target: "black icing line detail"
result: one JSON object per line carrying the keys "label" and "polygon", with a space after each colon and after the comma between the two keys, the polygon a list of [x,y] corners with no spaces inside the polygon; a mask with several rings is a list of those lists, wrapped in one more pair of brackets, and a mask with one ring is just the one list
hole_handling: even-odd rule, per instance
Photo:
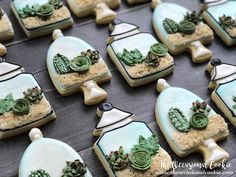
{"label": "black icing line detail", "polygon": [[[147,124],[143,121],[132,121],[127,124],[116,128],[108,131],[102,134],[102,135],[98,140],[96,143],[96,144],[99,148],[102,153],[102,154],[106,160],[107,162],[106,156],[102,150],[102,149],[99,144],[100,141],[105,134],[116,130],[124,127],[127,126],[132,123],[137,122],[142,123],[149,129],[152,134],[153,134],[153,132]],[[113,173],[115,174],[115,171],[110,167]],[[107,163],[109,164],[108,161]]]}
{"label": "black icing line detail", "polygon": [[[136,26],[136,28],[130,30],[125,32],[113,35],[109,35],[109,37],[114,37],[128,33],[136,30],[139,29],[139,26],[136,25],[131,23],[127,23],[134,26]],[[112,33],[112,32],[111,31],[111,33]]]}
{"label": "black icing line detail", "polygon": [[[210,80],[214,82],[215,81],[217,81],[221,79],[224,79],[235,74],[236,74],[236,72],[229,75],[215,80],[216,75],[217,77],[217,71],[215,66],[214,68],[215,74],[213,78]],[[225,63],[221,63],[221,65],[224,64],[234,66],[236,67],[236,65]]]}
{"label": "black icing line detail", "polygon": [[10,71],[3,74],[0,74],[0,77],[11,73],[16,71],[20,69],[24,69],[19,65],[14,63],[4,61],[0,63],[0,64],[3,63],[7,63],[18,66],[19,67],[15,69]]}
{"label": "black icing line detail", "polygon": [[217,91],[220,87],[221,86],[229,83],[232,82],[236,81],[236,79],[229,81],[228,82],[219,84],[215,90],[215,92],[219,98],[220,98],[223,103],[231,113],[235,118],[236,116],[235,114],[231,109],[225,102],[218,93]]}
{"label": "black icing line detail", "polygon": [[211,17],[212,18],[213,18],[215,22],[219,25],[230,38],[235,39],[236,39],[236,37],[232,37],[229,33],[230,32],[228,32],[223,28],[222,28],[220,24],[215,18],[212,14],[207,11],[207,12]]}
{"label": "black icing line detail", "polygon": [[[118,58],[117,54],[112,46],[112,43],[116,42],[116,41],[131,37],[132,36],[138,35],[139,34],[143,34],[141,33],[145,34],[149,34],[151,35],[150,33],[146,32],[141,32],[134,34],[121,38],[117,39],[118,40],[114,40],[109,44],[107,45],[110,46],[113,52],[118,60],[121,64],[124,70],[128,76],[130,78],[134,80],[136,80],[149,77],[158,73],[160,73],[164,71],[169,69],[170,68],[174,66],[174,63],[168,67],[162,70],[158,71],[154,73],[149,74],[141,77],[135,78],[132,77],[129,73],[125,67],[125,64]],[[161,42],[156,41],[159,43]]]}
{"label": "black icing line detail", "polygon": [[[122,110],[113,106],[113,110],[114,108],[124,112],[130,114],[130,115],[120,120],[108,125],[100,127],[98,127],[98,125],[100,122],[99,120],[98,124],[97,122],[96,129],[102,129],[110,126],[120,122],[130,117],[136,115],[132,113],[127,111]],[[105,111],[103,112],[108,112],[106,111]]]}

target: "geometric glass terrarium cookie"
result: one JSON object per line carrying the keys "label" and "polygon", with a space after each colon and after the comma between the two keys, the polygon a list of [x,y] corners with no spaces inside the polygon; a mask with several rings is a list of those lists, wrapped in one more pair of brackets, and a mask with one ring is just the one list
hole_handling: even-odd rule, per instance
{"label": "geometric glass terrarium cookie", "polygon": [[84,94],[84,101],[86,105],[91,105],[99,103],[107,98],[107,93],[97,85],[111,80],[111,74],[106,64],[100,55],[99,52],[86,42],[76,37],[68,36],[64,36],[60,30],[55,30],[53,33],[53,39],[55,40],[50,47],[48,51],[47,58],[47,65],[50,76],[54,85],[58,91],[62,96],[70,95],[81,90]]}
{"label": "geometric glass terrarium cookie", "polygon": [[174,62],[173,57],[169,55],[168,50],[166,46],[158,42],[152,34],[140,31],[138,26],[128,23],[123,22],[117,19],[110,23],[109,30],[110,28],[111,33],[107,40],[108,45],[107,50],[109,55],[122,75],[131,87],[135,87],[143,85],[151,82],[161,77],[163,77],[169,74],[173,71],[174,67]]}
{"label": "geometric glass terrarium cookie", "polygon": [[166,44],[171,54],[180,54],[186,51],[190,51],[191,53],[193,62],[198,63],[204,62],[210,60],[211,56],[212,56],[212,52],[203,46],[203,44],[207,44],[212,42],[213,38],[213,32],[202,20],[202,16],[194,11],[192,12],[185,8],[176,4],[172,3],[160,3],[160,1],[154,11],[153,18],[153,25],[156,33],[163,43]]}
{"label": "geometric glass terrarium cookie", "polygon": [[50,138],[44,138],[42,133],[38,128],[34,128],[30,131],[29,136],[32,142],[28,147],[24,153],[20,163],[19,170],[19,177],[92,177],[92,176],[79,154],[70,146],[67,144],[58,140]]}
{"label": "geometric glass terrarium cookie", "polygon": [[[1,73],[0,82],[0,139],[5,138],[19,134],[27,131],[34,127],[40,126],[56,118],[53,110],[41,89],[37,81],[32,74],[25,73],[21,73],[23,69],[15,65],[4,62],[1,62],[0,69],[2,64],[10,70],[5,69],[6,73],[4,74]],[[4,79],[1,78],[4,77]]]}
{"label": "geometric glass terrarium cookie", "polygon": [[202,9],[206,11],[203,12],[203,16],[206,21],[216,33],[224,42],[226,45],[231,46],[236,44],[236,15],[235,17],[236,11],[236,1],[234,0],[203,0]]}
{"label": "geometric glass terrarium cookie", "polygon": [[53,30],[58,29],[63,29],[71,27],[73,24],[73,20],[70,13],[69,9],[65,6],[61,0],[13,0],[11,4],[11,8],[14,13],[14,14],[21,26],[27,36],[27,37],[32,38],[41,36],[49,34],[51,34]]}
{"label": "geometric glass terrarium cookie", "polygon": [[229,134],[228,126],[223,117],[215,112],[212,108],[198,96],[191,92],[185,89],[177,87],[172,87],[163,79],[159,79],[157,84],[157,88],[158,92],[161,92],[157,99],[155,110],[156,118],[158,124],[167,141],[171,147],[174,152],[180,157],[184,157],[194,152],[200,152],[204,157],[204,163],[206,168],[213,168],[218,166],[227,161],[229,157],[228,153],[216,144],[217,141],[221,140],[226,138]]}
{"label": "geometric glass terrarium cookie", "polygon": [[75,15],[79,17],[83,17],[91,15],[95,15],[96,17],[96,23],[99,24],[106,24],[108,23],[117,17],[116,13],[112,10],[110,9],[114,9],[119,7],[121,2],[121,0],[66,0],[71,10]]}
{"label": "geometric glass terrarium cookie", "polygon": [[14,31],[13,30],[12,25],[7,15],[1,7],[0,8],[0,42],[3,41],[7,40],[12,39],[14,35]]}
{"label": "geometric glass terrarium cookie", "polygon": [[207,69],[211,76],[211,80],[209,86],[210,89],[214,89],[211,96],[212,99],[219,108],[230,121],[236,128],[236,66],[231,64],[223,63],[218,59],[213,59],[208,65]]}
{"label": "geometric glass terrarium cookie", "polygon": [[[153,133],[146,123],[141,121],[132,121],[133,114],[113,107],[111,103],[104,103],[98,107],[97,113],[101,120],[98,124],[105,124],[104,128],[101,128],[100,137],[94,145],[94,149],[96,154],[103,165],[106,171],[110,177],[154,177],[164,175],[172,172],[172,162],[171,158],[167,152],[160,146],[159,141],[157,135]],[[98,131],[97,126],[94,132]]]}

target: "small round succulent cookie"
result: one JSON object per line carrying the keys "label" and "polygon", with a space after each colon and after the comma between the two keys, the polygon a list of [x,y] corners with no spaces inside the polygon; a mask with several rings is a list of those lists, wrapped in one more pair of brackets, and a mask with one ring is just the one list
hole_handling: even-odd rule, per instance
{"label": "small round succulent cookie", "polygon": [[226,0],[228,1],[222,0],[213,0],[211,1],[203,0],[201,5],[203,12],[203,17],[204,19],[207,23],[215,32],[222,40],[225,44],[229,46],[236,45],[236,17],[235,19],[236,8],[235,10],[236,2],[233,0]]}
{"label": "small round succulent cookie", "polygon": [[101,88],[97,84],[103,83],[111,80],[111,74],[106,64],[100,55],[98,51],[94,49],[91,45],[84,41],[78,38],[70,36],[63,36],[61,30],[55,30],[52,35],[52,37],[54,40],[48,51],[47,58],[47,65],[49,73],[54,85],[60,94],[64,96],[72,94],[81,90],[84,94],[84,101],[86,105],[91,105],[99,103],[107,98],[107,93]]}
{"label": "small round succulent cookie", "polygon": [[215,142],[226,138],[229,134],[228,126],[223,117],[215,112],[210,106],[198,96],[191,92],[185,89],[177,87],[172,87],[163,79],[159,79],[157,83],[157,90],[160,94],[157,99],[155,110],[156,119],[159,126],[167,141],[171,147],[174,152],[180,157],[184,157],[194,152],[200,152],[204,157],[204,161],[205,167],[210,168],[210,169],[219,167],[229,159],[229,154],[215,143]]}
{"label": "small round succulent cookie", "polygon": [[56,29],[65,29],[71,27],[73,24],[73,20],[70,13],[69,9],[64,5],[62,0],[33,0],[29,1],[21,0],[14,0],[11,4],[11,8],[13,12],[25,33],[29,38],[33,38],[45,35],[50,34]]}
{"label": "small round succulent cookie", "polygon": [[[98,106],[97,110],[97,114],[100,120],[96,127],[94,131],[94,136],[100,136],[94,145],[94,149],[96,154],[110,177],[127,177],[131,176],[135,177],[142,176],[148,177],[165,176],[169,176],[172,171],[172,162],[171,158],[167,152],[160,146],[159,141],[157,134],[153,133],[146,123],[141,121],[133,121],[134,114],[120,109],[113,106],[111,103],[105,102]],[[161,165],[164,161],[165,165]]]}
{"label": "small round succulent cookie", "polygon": [[123,22],[119,19],[115,19],[109,26],[111,33],[107,40],[108,41],[107,50],[110,57],[113,61],[122,75],[131,87],[135,87],[143,85],[151,82],[161,77],[163,77],[171,73],[174,69],[174,60],[172,56],[168,52],[168,48],[163,44],[157,41],[157,40],[152,34],[140,31],[138,26],[130,23]]}
{"label": "small round succulent cookie", "polygon": [[121,0],[66,0],[71,10],[75,15],[79,17],[83,17],[91,15],[95,15],[96,17],[96,23],[99,24],[107,24],[117,17],[116,13],[112,10],[110,9],[114,9],[119,7],[121,3]]}
{"label": "small round succulent cookie", "polygon": [[197,63],[201,63],[210,60],[212,56],[212,52],[203,46],[203,44],[208,44],[212,42],[213,38],[213,32],[208,25],[204,24],[201,14],[194,11],[192,12],[185,8],[179,5],[172,3],[165,2],[161,2],[161,0],[153,0],[152,5],[154,9],[153,20],[153,26],[156,33],[160,39],[168,48],[171,54],[175,54],[176,55],[182,53],[186,51],[190,51],[191,53],[193,62]]}
{"label": "small round succulent cookie", "polygon": [[[7,15],[4,10],[0,7],[0,28],[1,26],[0,31],[0,42],[3,41],[9,40],[13,38],[14,36],[14,31],[11,23]],[[0,51],[0,56],[2,56],[2,52]],[[0,50],[1,50],[1,46],[0,45]]]}
{"label": "small round succulent cookie", "polygon": [[75,176],[92,177],[92,176],[87,167],[80,156],[72,147],[65,143],[55,139],[49,138],[44,138],[42,133],[38,128],[34,128],[30,131],[29,136],[32,142],[28,147],[24,153],[20,163],[19,170],[19,177],[62,177]]}

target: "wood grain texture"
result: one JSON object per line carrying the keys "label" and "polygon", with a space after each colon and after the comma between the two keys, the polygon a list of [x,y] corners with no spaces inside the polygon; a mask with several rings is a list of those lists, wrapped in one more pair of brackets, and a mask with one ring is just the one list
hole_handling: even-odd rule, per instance
{"label": "wood grain texture", "polygon": [[[94,153],[92,147],[97,138],[92,137],[92,132],[99,119],[95,116],[96,106],[85,106],[83,102],[83,95],[78,93],[68,97],[62,97],[58,94],[53,85],[48,74],[46,66],[46,56],[48,48],[52,42],[51,36],[47,36],[31,40],[27,39],[12,13],[10,9],[10,0],[0,0],[0,5],[7,13],[12,22],[16,34],[14,40],[5,42],[8,48],[7,61],[14,62],[20,64],[25,68],[27,72],[32,72],[38,80],[47,96],[57,115],[58,119],[46,125],[41,128],[45,136],[61,140],[67,143],[79,152],[95,177],[107,177],[104,169]],[[138,88],[130,88],[107,55],[106,50],[106,39],[109,33],[108,32],[107,26],[98,26],[91,17],[80,19],[74,17],[75,23],[74,27],[65,31],[64,34],[80,37],[88,42],[100,51],[113,75],[111,82],[101,85],[109,94],[108,100],[121,109],[128,110],[136,114],[136,120],[142,120],[149,124],[153,131],[158,133],[161,144],[161,146],[169,152],[173,160],[180,162],[203,162],[201,155],[193,154],[185,158],[178,158],[169,147],[155,121],[154,112],[154,107],[158,94],[155,90],[155,82]],[[174,57],[176,64],[175,72],[166,78],[171,85],[183,87],[192,91],[200,96],[204,99],[219,113],[221,113],[210,99],[211,92],[207,88],[210,76],[205,72],[206,64],[193,64],[188,53]],[[24,134],[5,140],[0,141],[0,177],[16,177],[20,160],[25,150],[30,142],[27,134]],[[151,25],[152,11],[150,7],[150,3],[140,5],[130,6],[123,1],[121,7],[117,9],[118,17],[125,21],[134,23],[138,25],[142,31],[149,32],[156,36]],[[216,36],[212,44],[207,47],[213,51],[214,57],[220,58],[225,62],[235,64],[235,58],[236,52],[234,47],[226,47],[220,39]],[[236,153],[235,149],[236,133],[235,128],[226,120],[229,124],[230,134],[229,138],[220,143],[220,146],[230,153],[230,160],[231,168],[224,170],[236,173]],[[196,0],[165,0],[169,2],[175,2],[184,6],[192,10],[199,10],[199,2]],[[175,171],[202,172],[204,169],[194,168],[190,170],[186,167]],[[173,176],[185,176],[181,174]],[[220,177],[229,175],[217,175]],[[195,174],[196,177],[201,175]],[[220,169],[217,171],[224,171]]]}

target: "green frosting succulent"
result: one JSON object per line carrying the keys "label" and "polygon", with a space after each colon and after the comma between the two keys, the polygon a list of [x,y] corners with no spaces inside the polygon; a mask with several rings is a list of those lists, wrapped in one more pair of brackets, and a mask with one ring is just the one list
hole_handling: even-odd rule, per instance
{"label": "green frosting succulent", "polygon": [[128,166],[129,160],[129,155],[125,153],[124,154],[124,150],[122,146],[121,146],[118,151],[113,151],[108,155],[110,156],[106,156],[107,159],[111,167],[114,171],[118,171],[124,169]]}
{"label": "green frosting succulent", "polygon": [[36,13],[38,17],[45,19],[51,16],[53,13],[55,9],[54,10],[54,6],[48,3],[43,5],[42,5],[38,8]]}
{"label": "green frosting succulent", "polygon": [[195,24],[196,25],[198,25],[203,19],[202,15],[201,14],[196,12],[197,11],[194,11],[190,13],[188,11],[184,17],[184,21],[185,20],[189,21]]}
{"label": "green frosting succulent", "polygon": [[87,57],[91,60],[92,65],[96,63],[98,63],[98,61],[100,58],[100,56],[99,51],[95,50],[96,51],[92,51],[91,49],[86,50],[88,51],[82,52],[81,51],[81,55]]}
{"label": "green frosting succulent", "polygon": [[17,115],[24,115],[29,113],[30,108],[30,104],[28,100],[23,98],[19,99],[16,100],[12,109],[14,114]]}
{"label": "green frosting succulent", "polygon": [[0,99],[0,115],[2,115],[7,112],[11,111],[13,107],[15,102],[11,93],[7,95],[4,99]]}
{"label": "green frosting succulent", "polygon": [[41,169],[39,170],[32,171],[28,177],[50,177],[50,175],[44,170]]}
{"label": "green frosting succulent", "polygon": [[224,16],[219,17],[219,22],[221,26],[225,29],[230,29],[236,27],[236,20],[234,19],[230,16],[222,15]]}
{"label": "green frosting succulent", "polygon": [[196,101],[192,103],[192,108],[191,108],[194,112],[198,112],[203,114],[208,115],[208,114],[211,110],[210,106],[209,108],[206,102],[201,102],[198,100],[196,100]]}
{"label": "green frosting succulent", "polygon": [[18,13],[21,18],[34,17],[37,15],[38,7],[39,9],[40,5],[36,5],[29,7],[31,6],[27,5],[25,7],[19,10],[18,9]]}
{"label": "green frosting succulent", "polygon": [[177,23],[173,20],[169,18],[165,18],[163,21],[163,26],[167,33],[169,34],[173,34],[179,32],[178,23]]}
{"label": "green frosting succulent", "polygon": [[157,43],[151,46],[151,52],[153,52],[159,56],[159,57],[163,57],[167,55],[168,51],[168,49],[164,44],[160,43]]}
{"label": "green frosting succulent", "polygon": [[156,67],[160,65],[161,58],[159,58],[159,57],[156,53],[149,51],[149,52],[145,59],[145,63],[149,66],[154,67]]}
{"label": "green frosting succulent", "polygon": [[139,50],[137,49],[136,49],[129,51],[126,49],[125,50],[124,48],[123,53],[117,53],[118,58],[123,62],[124,62],[125,65],[130,66],[134,66],[135,64],[142,63],[144,60],[143,56]]}
{"label": "green frosting succulent", "polygon": [[42,90],[36,86],[37,87],[27,89],[27,91],[23,92],[25,100],[26,98],[30,103],[34,103],[34,104],[38,103],[42,100],[43,96],[42,94],[43,94]]}
{"label": "green frosting succulent", "polygon": [[1,20],[4,14],[3,10],[0,8],[0,20]]}
{"label": "green frosting succulent", "polygon": [[75,72],[85,72],[89,70],[91,66],[91,61],[88,57],[82,56],[77,56],[77,57],[70,61],[70,66],[71,70],[73,70]]}
{"label": "green frosting succulent", "polygon": [[147,138],[144,138],[144,137],[140,135],[139,138],[139,142],[136,146],[135,144],[131,150],[133,154],[136,151],[143,150],[148,151],[151,156],[155,156],[158,152],[160,148],[159,141],[159,140],[156,134],[153,134],[153,135]]}
{"label": "green frosting succulent", "polygon": [[[235,102],[236,103],[236,96],[233,96],[232,100],[233,98],[233,102]],[[236,104],[231,107],[233,107],[233,109],[236,109]]]}
{"label": "green frosting succulent", "polygon": [[76,160],[73,162],[67,162],[66,161],[67,165],[63,170],[63,174],[62,177],[83,177],[86,173],[87,172],[86,165],[84,165],[84,164],[79,161],[81,160]]}
{"label": "green frosting succulent", "polygon": [[178,131],[183,132],[188,132],[190,129],[190,125],[187,119],[181,110],[178,108],[171,107],[168,112],[169,117],[172,124]]}
{"label": "green frosting succulent", "polygon": [[152,158],[148,151],[144,150],[136,150],[138,151],[134,151],[131,156],[130,161],[131,167],[132,167],[137,170],[144,171],[150,168],[152,164]]}
{"label": "green frosting succulent", "polygon": [[184,34],[193,34],[195,31],[195,24],[189,21],[185,20],[184,20],[180,22],[178,28],[179,26],[179,31]]}
{"label": "green frosting succulent", "polygon": [[62,1],[60,0],[49,0],[49,4],[53,5],[55,9],[60,9],[63,5]]}
{"label": "green frosting succulent", "polygon": [[65,74],[70,72],[71,71],[70,67],[70,63],[69,59],[65,56],[58,53],[58,54],[55,55],[53,60],[53,64],[55,69],[58,74]]}
{"label": "green frosting succulent", "polygon": [[190,126],[194,129],[201,130],[206,128],[208,124],[208,119],[207,115],[204,114],[199,112],[195,112],[192,116],[190,120]]}

